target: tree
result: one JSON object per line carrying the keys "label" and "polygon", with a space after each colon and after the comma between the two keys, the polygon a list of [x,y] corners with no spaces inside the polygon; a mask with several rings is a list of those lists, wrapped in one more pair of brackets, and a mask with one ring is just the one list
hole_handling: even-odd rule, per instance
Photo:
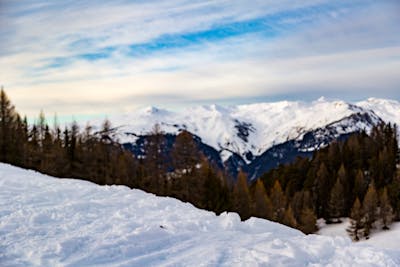
{"label": "tree", "polygon": [[316,175],[315,184],[315,194],[317,195],[317,199],[316,201],[317,203],[316,208],[318,212],[322,217],[327,217],[327,208],[329,197],[329,188],[330,188],[329,173],[327,169],[325,164],[322,162],[320,165]]}
{"label": "tree", "polygon": [[45,138],[45,132],[47,124],[46,121],[45,115],[43,111],[40,111],[39,116],[37,123],[38,135],[40,145],[42,145]]}
{"label": "tree", "polygon": [[0,161],[10,163],[10,156],[13,152],[11,146],[13,138],[13,127],[15,126],[16,114],[14,107],[3,89],[0,90]]}
{"label": "tree", "polygon": [[[217,173],[215,169],[210,165],[206,158],[203,158],[200,169],[200,175],[204,178],[203,193],[203,199],[201,204],[203,208],[214,211],[217,215],[228,209],[230,205],[229,200],[228,188],[226,182],[224,178],[221,174]],[[197,190],[201,190],[198,187]]]}
{"label": "tree", "polygon": [[306,234],[310,234],[316,232],[318,229],[316,224],[317,218],[313,210],[307,207],[305,207],[301,213],[300,215],[299,228],[302,232]]}
{"label": "tree", "polygon": [[164,133],[161,129],[160,124],[155,124],[151,132],[146,141],[144,149],[146,154],[144,160],[144,164],[146,167],[145,188],[151,192],[156,192],[160,193],[164,188],[165,190],[163,182],[164,176],[167,170],[166,162],[166,158],[165,145],[166,141],[164,135]]}
{"label": "tree", "polygon": [[280,185],[279,180],[275,180],[275,182],[270,194],[273,210],[273,214],[272,218],[274,221],[281,222],[283,221],[286,205],[287,201],[285,196]]}
{"label": "tree", "polygon": [[51,174],[56,175],[57,174],[54,163],[55,163],[55,156],[54,151],[55,151],[53,142],[53,138],[51,134],[48,126],[46,124],[44,131],[41,152],[42,150],[41,157],[42,157],[41,164],[41,170]]}
{"label": "tree", "polygon": [[192,172],[199,160],[200,156],[197,146],[193,139],[193,136],[187,131],[185,130],[177,135],[171,154],[174,168],[176,170],[184,171],[188,173]]}
{"label": "tree", "polygon": [[284,212],[283,218],[281,222],[282,223],[290,227],[295,228],[297,227],[297,222],[294,216],[293,211],[290,204],[287,208]]}
{"label": "tree", "polygon": [[251,212],[250,197],[248,188],[246,175],[241,171],[240,171],[238,175],[237,182],[234,188],[233,195],[234,200],[233,202],[234,206],[234,210],[238,212],[240,216],[243,221],[248,219],[251,215]]}
{"label": "tree", "polygon": [[362,170],[360,169],[358,169],[355,179],[354,184],[353,195],[354,193],[355,197],[361,198],[365,195],[366,185],[365,178]]}
{"label": "tree", "polygon": [[342,163],[338,171],[337,178],[339,180],[342,187],[342,193],[341,197],[343,200],[343,209],[340,211],[342,216],[348,213],[351,207],[350,208],[351,203],[349,202],[350,198],[350,180],[345,167],[343,163]]}
{"label": "tree", "polygon": [[371,183],[368,188],[367,192],[364,198],[362,206],[363,206],[363,211],[364,237],[369,238],[369,235],[375,221],[376,221],[377,215],[378,199],[374,183]]}
{"label": "tree", "polygon": [[334,223],[335,222],[341,223],[340,217],[344,215],[345,203],[343,186],[339,178],[338,178],[334,186],[331,191],[328,205],[329,209],[328,211],[330,219],[334,219]]}
{"label": "tree", "polygon": [[387,189],[388,188],[384,187],[380,196],[380,201],[379,216],[382,221],[383,226],[382,227],[383,230],[388,230],[391,223],[394,217],[393,210],[388,197]]}
{"label": "tree", "polygon": [[255,186],[254,197],[254,206],[253,213],[255,217],[257,217],[267,219],[272,219],[272,214],[273,214],[271,201],[266,192],[263,182],[259,179],[258,179]]}
{"label": "tree", "polygon": [[171,156],[174,170],[173,177],[171,183],[175,193],[182,196],[184,200],[194,200],[198,202],[201,198],[200,194],[198,194],[199,190],[203,181],[203,177],[199,177],[198,172],[197,165],[201,156],[196,144],[193,139],[193,136],[187,131],[182,131],[176,138],[176,139],[171,152]]}
{"label": "tree", "polygon": [[359,241],[359,240],[361,236],[361,232],[364,226],[362,221],[363,215],[361,207],[361,204],[358,197],[357,197],[355,201],[351,210],[350,219],[350,226],[346,230],[350,236],[351,236],[354,241]]}
{"label": "tree", "polygon": [[15,126],[13,130],[14,134],[13,133],[12,148],[13,152],[10,156],[10,159],[12,163],[18,166],[27,167],[27,156],[28,152],[27,150],[28,132],[26,118],[23,121],[17,113],[17,118],[15,124]]}

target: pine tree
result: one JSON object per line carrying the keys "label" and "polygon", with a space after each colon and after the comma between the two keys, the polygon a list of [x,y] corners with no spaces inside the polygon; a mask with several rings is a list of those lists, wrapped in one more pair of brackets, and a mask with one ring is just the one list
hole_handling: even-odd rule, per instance
{"label": "pine tree", "polygon": [[238,212],[240,216],[243,221],[248,219],[251,215],[251,212],[250,197],[248,188],[246,175],[241,171],[240,171],[238,175],[237,182],[234,188],[233,195],[234,199],[233,204],[234,202],[234,210]]}
{"label": "pine tree", "polygon": [[285,212],[286,204],[287,203],[286,198],[282,190],[279,180],[275,180],[275,182],[270,194],[273,210],[273,214],[272,218],[273,220],[278,222],[282,222],[284,217]]}
{"label": "pine tree", "polygon": [[171,152],[171,156],[174,170],[174,178],[171,182],[176,194],[181,195],[185,201],[199,202],[202,199],[200,191],[203,181],[203,177],[200,177],[197,165],[201,156],[193,137],[194,136],[187,131],[182,131],[176,138],[176,139]]}
{"label": "pine tree", "polygon": [[161,129],[160,125],[156,124],[153,128],[145,143],[145,148],[146,156],[145,154],[144,164],[146,168],[145,188],[151,192],[160,192],[164,190],[163,186],[163,182],[164,176],[167,170],[166,159],[165,145],[166,141],[164,135],[164,133]]}
{"label": "pine tree", "polygon": [[258,179],[255,186],[254,197],[254,209],[253,213],[255,217],[263,218],[268,219],[272,219],[272,214],[273,214],[271,201],[266,192],[263,182],[259,179]]}
{"label": "pine tree", "polygon": [[203,198],[200,206],[208,210],[211,210],[219,214],[228,209],[230,205],[229,200],[228,189],[225,182],[224,177],[216,172],[214,168],[210,165],[206,158],[203,158],[200,169],[200,175],[204,178],[203,193]]}
{"label": "pine tree", "polygon": [[373,225],[377,218],[378,199],[374,183],[371,183],[368,188],[367,192],[364,198],[362,206],[363,206],[363,213],[364,235],[368,240]]}
{"label": "pine tree", "polygon": [[383,226],[382,229],[384,230],[388,230],[391,223],[394,217],[392,208],[388,197],[387,189],[388,188],[384,187],[381,194],[380,199],[380,205],[379,212],[379,216],[382,221]]}
{"label": "pine tree", "polygon": [[351,188],[349,176],[343,163],[342,163],[338,171],[337,178],[340,182],[342,186],[342,194],[341,198],[343,199],[343,208],[341,211],[341,216],[348,214],[349,211],[351,207],[350,198],[351,194],[350,190]]}
{"label": "pine tree", "polygon": [[318,229],[316,224],[317,220],[317,218],[313,210],[307,207],[305,207],[301,213],[300,215],[299,228],[303,233],[307,234],[311,234],[317,231]]}
{"label": "pine tree", "polygon": [[13,127],[15,126],[16,114],[14,107],[3,89],[0,90],[0,161],[10,163],[10,157],[13,152],[11,146],[13,138]]}
{"label": "pine tree", "polygon": [[348,229],[346,229],[346,230],[350,236],[351,236],[354,241],[359,241],[359,240],[361,236],[361,232],[363,228],[363,222],[362,220],[363,216],[361,206],[361,204],[358,198],[359,197],[357,197],[351,210],[350,219],[350,225]]}
{"label": "pine tree", "polygon": [[51,134],[48,126],[46,124],[44,131],[44,135],[42,143],[42,147],[41,152],[42,150],[41,170],[52,175],[56,175],[57,173],[54,165],[55,161],[55,156],[53,150],[54,152],[53,138]]}
{"label": "pine tree", "polygon": [[200,156],[197,146],[193,139],[193,136],[189,132],[184,130],[180,133],[177,136],[171,153],[173,164],[175,170],[179,170],[188,173],[192,172],[199,160]]}
{"label": "pine tree", "polygon": [[330,179],[328,169],[327,171],[326,165],[322,162],[320,165],[316,175],[315,184],[315,194],[317,197],[316,201],[317,203],[316,207],[319,214],[323,217],[327,217],[327,214],[326,214],[329,197]]}
{"label": "pine tree", "polygon": [[356,197],[361,198],[365,195],[366,185],[365,178],[363,173],[361,169],[358,169],[355,179],[354,183],[354,187],[353,192],[355,196]]}
{"label": "pine tree", "polygon": [[344,195],[343,186],[339,178],[338,178],[334,186],[331,191],[328,205],[329,209],[328,211],[330,218],[330,219],[334,219],[334,222],[341,222],[340,217],[344,215],[345,203]]}
{"label": "pine tree", "polygon": [[285,209],[282,221],[281,222],[281,223],[290,227],[295,228],[297,227],[297,222],[294,216],[293,211],[291,207],[291,205],[287,205],[289,206]]}
{"label": "pine tree", "polygon": [[26,120],[21,120],[20,116],[17,113],[17,120],[16,118],[15,128],[13,129],[14,133],[14,136],[12,146],[13,153],[12,154],[11,162],[16,165],[19,166],[27,168],[27,156],[28,152],[27,150],[28,132]]}

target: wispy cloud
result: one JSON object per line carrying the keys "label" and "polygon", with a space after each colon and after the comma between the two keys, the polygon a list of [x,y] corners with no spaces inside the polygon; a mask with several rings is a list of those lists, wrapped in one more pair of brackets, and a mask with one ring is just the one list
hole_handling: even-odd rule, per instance
{"label": "wispy cloud", "polygon": [[373,95],[400,98],[398,87],[400,80],[400,36],[398,28],[400,24],[400,4],[396,1],[320,1],[254,1],[250,4],[246,1],[116,1],[105,3],[94,1],[26,1],[23,6],[17,2],[5,0],[0,12],[0,22],[6,21],[6,27],[0,27],[0,36],[3,41],[0,47],[0,63],[2,67],[0,79],[21,110],[29,115],[36,114],[39,109],[64,114],[121,112],[145,105],[179,106],[197,102],[239,101],[243,99],[264,99],[275,96],[302,95],[335,95],[346,98],[361,98]]}

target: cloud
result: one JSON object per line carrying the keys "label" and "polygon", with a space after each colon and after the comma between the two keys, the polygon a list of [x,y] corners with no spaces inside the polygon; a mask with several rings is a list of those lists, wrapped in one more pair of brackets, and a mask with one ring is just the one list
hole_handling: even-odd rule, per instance
{"label": "cloud", "polygon": [[203,102],[217,102],[229,99],[233,103],[244,99],[264,99],[278,95],[307,95],[311,92],[317,96],[327,94],[354,98],[360,95],[400,98],[398,91],[400,62],[399,5],[396,1],[355,1],[350,4],[345,1],[255,1],[250,5],[244,1],[191,1],[176,0],[144,2],[118,1],[99,4],[98,1],[76,1],[73,6],[68,2],[31,1],[26,5],[15,5],[10,1],[4,1],[8,12],[0,12],[0,18],[9,21],[7,29],[0,28],[0,35],[6,41],[0,47],[0,65],[7,66],[0,74],[0,80],[21,111],[31,116],[43,109],[49,113],[76,114],[118,113],[151,104],[167,107]]}

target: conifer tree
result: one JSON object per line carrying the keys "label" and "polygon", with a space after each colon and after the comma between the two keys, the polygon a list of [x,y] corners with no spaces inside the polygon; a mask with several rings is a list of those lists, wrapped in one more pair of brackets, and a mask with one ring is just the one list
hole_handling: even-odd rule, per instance
{"label": "conifer tree", "polygon": [[358,198],[358,196],[355,201],[351,210],[350,219],[350,226],[346,230],[350,236],[351,236],[354,241],[359,241],[359,240],[361,236],[361,232],[364,226],[362,221],[363,217],[362,209],[361,208],[361,204]]}
{"label": "conifer tree", "polygon": [[394,217],[392,208],[388,197],[387,189],[388,188],[384,187],[380,196],[380,201],[379,216],[382,221],[382,229],[384,230],[388,230],[391,223]]}
{"label": "conifer tree", "polygon": [[38,136],[40,145],[42,145],[45,137],[46,124],[46,120],[45,115],[43,111],[40,111],[38,120],[37,121]]}
{"label": "conifer tree", "polygon": [[197,166],[201,157],[196,144],[193,138],[192,134],[185,130],[178,134],[177,136],[171,152],[172,163],[174,170],[174,179],[171,181],[173,189],[174,188],[178,187],[180,192],[174,192],[183,195],[185,200],[194,200],[198,201],[202,199],[200,190],[199,190],[202,186],[203,181],[203,177],[199,177]]}
{"label": "conifer tree", "polygon": [[273,214],[271,201],[266,192],[264,185],[260,179],[258,179],[255,186],[254,197],[254,209],[253,213],[255,217],[263,218],[268,219],[272,219],[272,214]]}
{"label": "conifer tree", "polygon": [[206,158],[203,158],[201,163],[200,174],[204,179],[203,192],[203,198],[201,202],[202,207],[208,210],[212,210],[218,214],[228,209],[230,205],[229,200],[228,189],[225,183],[223,176],[215,171],[215,170],[209,163]]}
{"label": "conifer tree", "polygon": [[167,168],[166,164],[165,143],[165,139],[164,134],[159,124],[155,124],[149,136],[144,148],[146,153],[144,163],[146,167],[145,188],[151,192],[161,192],[164,188],[160,188],[163,187],[163,177],[166,172]]}
{"label": "conifer tree", "polygon": [[316,224],[317,220],[317,218],[313,210],[307,207],[305,207],[302,211],[300,215],[299,228],[303,233],[307,234],[311,234],[317,231],[318,229]]}
{"label": "conifer tree", "polygon": [[27,162],[28,162],[27,166],[34,169],[38,170],[38,169],[40,165],[40,147],[39,142],[38,133],[36,125],[33,125],[29,133],[28,146],[28,152],[29,156]]}
{"label": "conifer tree", "polygon": [[362,206],[363,206],[363,215],[364,233],[364,237],[369,238],[370,232],[373,226],[373,225],[377,218],[378,199],[374,183],[371,183],[368,188],[367,192],[364,198]]}
{"label": "conifer tree", "polygon": [[361,169],[357,169],[359,170],[357,171],[354,183],[354,187],[353,192],[355,196],[355,197],[362,198],[365,194],[366,187],[366,183],[364,175]]}
{"label": "conifer tree", "polygon": [[342,214],[340,215],[342,216],[348,213],[351,207],[350,198],[350,190],[351,188],[349,176],[343,163],[342,163],[338,171],[337,178],[340,182],[342,187],[342,197],[344,205],[343,209],[341,211]]}
{"label": "conifer tree", "polygon": [[272,218],[274,221],[281,222],[283,221],[287,201],[285,196],[282,190],[279,180],[275,180],[275,182],[270,195],[271,200],[273,209],[273,214]]}
{"label": "conifer tree", "polygon": [[316,182],[315,189],[315,193],[317,197],[316,201],[317,203],[316,208],[319,214],[323,217],[327,217],[328,214],[326,214],[329,197],[330,189],[329,173],[327,169],[325,164],[322,162],[320,165],[316,175],[315,184]]}
{"label": "conifer tree", "polygon": [[200,157],[197,147],[193,139],[193,136],[187,131],[185,130],[177,135],[171,154],[173,162],[174,168],[176,170],[183,170],[188,173],[192,172]]}
{"label": "conifer tree", "polygon": [[331,191],[328,206],[329,210],[328,211],[330,218],[335,220],[332,222],[341,222],[340,217],[344,215],[345,203],[344,195],[343,186],[339,178],[338,178],[334,186]]}
{"label": "conifer tree", "polygon": [[53,138],[51,134],[48,126],[46,124],[44,131],[44,135],[42,143],[42,150],[41,148],[42,153],[41,158],[42,158],[41,163],[41,170],[46,172],[52,175],[56,175],[57,173],[55,169],[54,163],[55,163],[53,143]]}
{"label": "conifer tree", "polygon": [[248,188],[246,175],[241,171],[240,171],[238,175],[237,182],[234,188],[233,195],[234,199],[233,204],[234,202],[234,210],[238,212],[240,216],[243,221],[248,219],[251,215],[251,212],[250,197]]}
{"label": "conifer tree", "polygon": [[11,161],[12,163],[22,167],[27,167],[27,158],[28,152],[27,150],[28,132],[26,119],[22,120],[21,119],[19,115],[17,113],[17,118],[15,123],[15,127],[13,130],[14,132],[14,136],[12,146],[13,151]]}
{"label": "conifer tree", "polygon": [[11,146],[13,138],[13,128],[15,124],[16,114],[14,107],[3,89],[0,90],[0,161],[10,163],[10,156],[12,152]]}
{"label": "conifer tree", "polygon": [[281,223],[290,227],[295,228],[297,227],[297,222],[294,216],[293,211],[291,207],[291,205],[287,205],[289,206],[285,209],[282,221],[280,221]]}

